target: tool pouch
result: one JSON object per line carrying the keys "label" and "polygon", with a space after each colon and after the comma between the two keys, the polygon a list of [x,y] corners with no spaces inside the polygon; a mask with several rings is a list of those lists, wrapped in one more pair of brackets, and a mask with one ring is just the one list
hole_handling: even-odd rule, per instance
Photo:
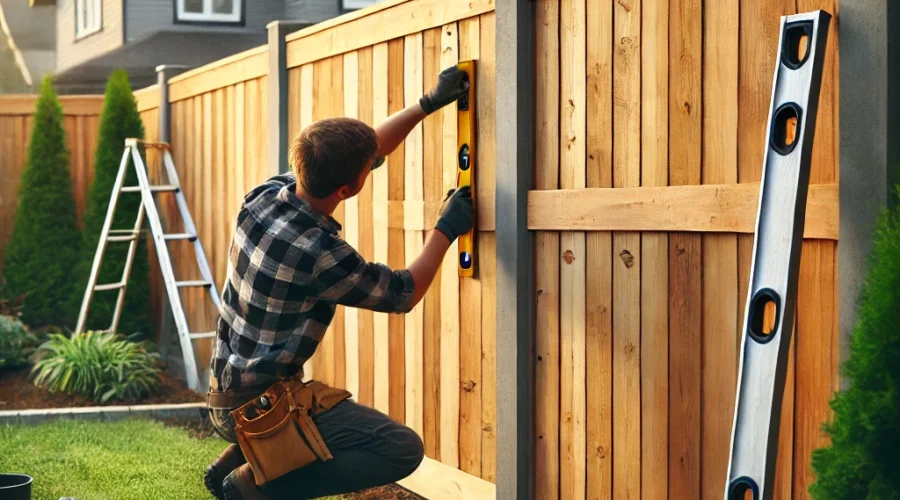
{"label": "tool pouch", "polygon": [[333,458],[318,430],[312,417],[328,410],[351,395],[346,391],[329,387],[323,383],[314,381],[305,384],[298,380],[278,381],[257,397],[232,411],[238,444],[254,474],[257,487],[289,472],[306,466],[318,460],[326,461]]}

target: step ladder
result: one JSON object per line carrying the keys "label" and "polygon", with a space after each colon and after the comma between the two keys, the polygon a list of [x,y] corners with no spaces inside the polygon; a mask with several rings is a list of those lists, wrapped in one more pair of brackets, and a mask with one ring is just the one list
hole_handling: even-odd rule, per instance
{"label": "step ladder", "polygon": [[[121,314],[127,285],[145,214],[148,220],[165,286],[176,327],[182,352],[187,383],[190,389],[202,393],[206,391],[200,384],[192,343],[196,339],[215,338],[216,332],[190,333],[179,292],[183,288],[203,287],[207,289],[218,312],[222,308],[218,292],[180,184],[168,143],[148,143],[137,139],[126,139],[124,152],[122,157],[82,303],[75,332],[83,333],[94,291],[118,290],[118,296],[109,332],[116,332]],[[185,240],[193,243],[197,263],[202,279],[179,281],[175,278],[167,242]],[[96,284],[107,243],[130,243],[121,279],[117,283]],[[154,197],[158,193],[173,193],[183,223],[185,233],[164,234]],[[140,192],[142,200],[133,229],[121,230],[110,230],[120,194]],[[141,145],[148,149],[161,150],[169,185],[151,185],[139,149]],[[123,186],[129,164],[133,165],[138,179],[138,186]]]}
{"label": "step ladder", "polygon": [[781,30],[771,99],[747,302],[745,311],[735,407],[725,496],[725,500],[772,498],[783,392],[794,318],[812,150],[827,35],[831,14],[819,11],[780,17]]}

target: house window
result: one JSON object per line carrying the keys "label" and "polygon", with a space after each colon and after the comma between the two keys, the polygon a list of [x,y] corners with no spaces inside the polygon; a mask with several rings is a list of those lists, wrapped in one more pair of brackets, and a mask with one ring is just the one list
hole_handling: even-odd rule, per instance
{"label": "house window", "polygon": [[341,10],[346,11],[360,9],[368,7],[377,4],[380,0],[340,0],[341,6]]}
{"label": "house window", "polygon": [[241,4],[243,0],[176,0],[176,15],[178,21],[199,22],[230,23],[237,23],[241,22],[242,6]]}
{"label": "house window", "polygon": [[102,26],[102,0],[76,0],[75,4],[76,26],[76,38],[82,38],[99,31]]}

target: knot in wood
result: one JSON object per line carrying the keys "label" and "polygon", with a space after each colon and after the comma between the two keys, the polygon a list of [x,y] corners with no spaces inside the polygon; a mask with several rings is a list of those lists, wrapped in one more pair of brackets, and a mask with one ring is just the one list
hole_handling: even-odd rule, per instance
{"label": "knot in wood", "polygon": [[575,257],[574,253],[570,250],[566,250],[563,255],[564,260],[567,264],[571,264],[575,261]]}
{"label": "knot in wood", "polygon": [[627,268],[631,268],[634,264],[634,258],[632,254],[626,249],[619,253],[621,259]]}

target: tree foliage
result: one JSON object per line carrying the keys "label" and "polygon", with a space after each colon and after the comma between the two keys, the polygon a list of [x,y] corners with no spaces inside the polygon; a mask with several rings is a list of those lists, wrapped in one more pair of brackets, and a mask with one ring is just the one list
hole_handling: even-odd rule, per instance
{"label": "tree foliage", "polygon": [[50,325],[66,325],[72,322],[72,309],[65,306],[76,289],[72,286],[71,271],[77,261],[81,240],[77,222],[70,168],[70,155],[63,123],[63,111],[52,85],[51,77],[43,79],[32,122],[32,130],[28,144],[26,165],[21,177],[18,206],[13,229],[4,257],[4,274],[7,284],[5,292],[8,298],[24,296],[20,320],[34,328]]}
{"label": "tree foliage", "polygon": [[857,323],[852,333],[850,356],[841,368],[850,385],[848,389],[838,392],[830,404],[834,412],[833,420],[824,426],[832,441],[830,445],[813,451],[812,465],[818,477],[808,490],[814,498],[822,500],[877,499],[900,499],[900,392],[900,263],[900,207],[884,210],[875,228],[869,267],[862,291]]}
{"label": "tree foliage", "polygon": [[[106,88],[94,164],[94,178],[89,190],[84,220],[82,251],[76,271],[79,294],[72,298],[80,305],[87,283],[122,157],[126,138],[144,138],[144,128],[125,70],[116,70],[110,75]],[[142,236],[135,254],[126,292],[123,310],[118,327],[118,331],[147,332],[149,321],[149,273],[147,241],[146,236]],[[104,330],[109,328],[119,290],[94,292],[85,330]],[[107,245],[97,284],[115,283],[121,281],[129,243],[113,242]],[[121,193],[117,204],[112,229],[133,229],[141,201],[140,193]],[[137,185],[137,177],[130,163],[124,186]]]}

